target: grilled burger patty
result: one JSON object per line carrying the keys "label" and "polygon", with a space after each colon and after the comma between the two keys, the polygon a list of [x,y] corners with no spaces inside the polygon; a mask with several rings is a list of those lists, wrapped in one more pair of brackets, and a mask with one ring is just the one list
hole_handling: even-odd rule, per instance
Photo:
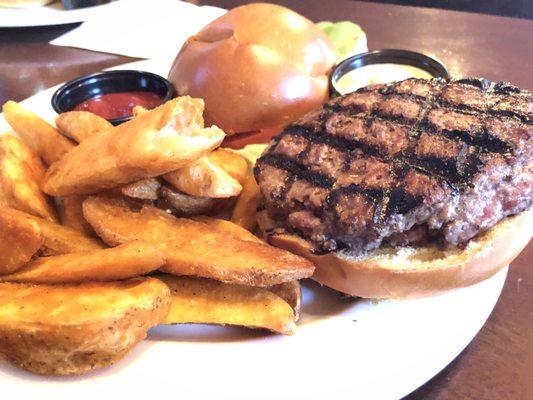
{"label": "grilled burger patty", "polygon": [[503,218],[530,208],[533,202],[533,94],[506,83],[492,83],[483,79],[464,79],[456,81],[409,79],[392,84],[368,86],[354,93],[333,99],[322,108],[289,125],[274,139],[256,164],[255,175],[263,196],[263,206],[279,230],[298,234],[314,244],[316,252],[344,250],[356,255],[383,245],[403,245],[437,239],[447,247],[462,246],[475,235],[490,228]]}

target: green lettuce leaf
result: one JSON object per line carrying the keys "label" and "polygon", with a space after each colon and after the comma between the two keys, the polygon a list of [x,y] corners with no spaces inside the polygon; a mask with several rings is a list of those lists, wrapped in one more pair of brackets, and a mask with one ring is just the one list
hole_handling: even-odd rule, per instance
{"label": "green lettuce leaf", "polygon": [[317,26],[325,32],[332,41],[339,59],[343,59],[358,53],[367,51],[366,42],[366,35],[360,26],[350,21],[344,21],[336,22],[325,21],[317,23]]}

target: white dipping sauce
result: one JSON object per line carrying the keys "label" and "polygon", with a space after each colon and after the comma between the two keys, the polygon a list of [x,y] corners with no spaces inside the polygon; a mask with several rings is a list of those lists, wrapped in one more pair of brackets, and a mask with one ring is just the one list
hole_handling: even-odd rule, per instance
{"label": "white dipping sauce", "polygon": [[403,80],[409,78],[415,78],[430,79],[434,77],[428,72],[420,68],[403,64],[384,63],[380,64],[370,64],[350,71],[341,77],[334,85],[337,90],[342,94],[350,93],[360,88],[371,84],[380,83],[386,83]]}

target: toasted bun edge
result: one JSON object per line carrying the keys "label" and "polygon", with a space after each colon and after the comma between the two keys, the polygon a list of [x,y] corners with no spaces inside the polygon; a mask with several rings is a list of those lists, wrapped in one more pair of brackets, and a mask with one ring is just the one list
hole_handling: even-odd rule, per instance
{"label": "toasted bun edge", "polygon": [[[315,264],[316,268],[313,279],[322,284],[349,295],[367,298],[413,298],[434,295],[451,289],[469,286],[489,278],[511,262],[527,245],[533,235],[533,209],[505,219],[486,232],[471,240],[465,249],[440,250],[435,246],[412,248],[391,248],[383,250],[372,251],[362,257],[350,257],[338,252],[334,252],[321,255],[314,254],[310,243],[296,235],[286,234],[278,234],[266,235],[270,244],[282,248],[309,259]],[[257,219],[261,222],[266,216]]]}

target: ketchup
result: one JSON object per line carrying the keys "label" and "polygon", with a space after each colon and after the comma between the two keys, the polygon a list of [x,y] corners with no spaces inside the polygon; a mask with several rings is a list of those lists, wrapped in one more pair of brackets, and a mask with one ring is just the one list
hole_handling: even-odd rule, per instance
{"label": "ketchup", "polygon": [[104,94],[87,100],[75,106],[73,110],[78,111],[88,111],[107,119],[112,119],[124,117],[132,115],[132,109],[138,105],[148,109],[153,108],[161,104],[162,98],[158,95],[152,92],[136,91],[127,91],[129,92],[112,93]]}

